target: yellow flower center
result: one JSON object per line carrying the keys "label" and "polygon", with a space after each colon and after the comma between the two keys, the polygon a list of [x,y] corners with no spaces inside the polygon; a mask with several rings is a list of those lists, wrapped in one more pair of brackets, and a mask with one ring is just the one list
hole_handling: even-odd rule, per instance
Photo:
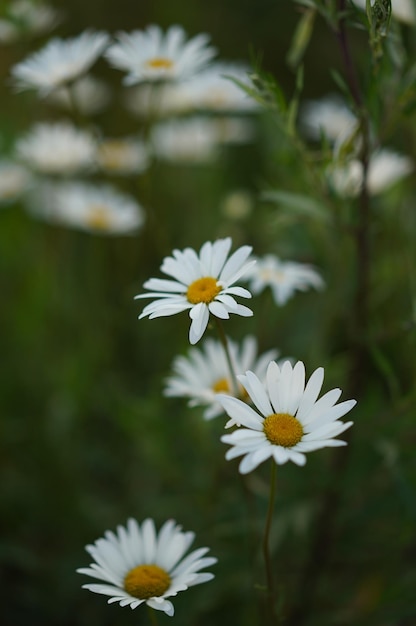
{"label": "yellow flower center", "polygon": [[202,302],[208,304],[213,301],[220,291],[221,291],[222,287],[218,286],[216,279],[209,277],[204,277],[197,280],[190,284],[187,291],[187,299],[192,304],[197,304]]}
{"label": "yellow flower center", "polygon": [[173,61],[167,58],[161,57],[155,57],[147,61],[146,65],[150,68],[155,69],[171,69],[174,65]]}
{"label": "yellow flower center", "polygon": [[124,579],[124,588],[127,593],[134,597],[141,599],[148,599],[152,597],[158,597],[163,595],[169,588],[171,581],[170,577],[165,570],[154,564],[147,564],[137,566],[128,572]]}
{"label": "yellow flower center", "polygon": [[90,207],[88,215],[86,219],[87,224],[92,228],[98,230],[108,230],[110,223],[107,206],[103,205],[98,205],[98,204]]}
{"label": "yellow flower center", "polygon": [[213,386],[212,387],[213,391],[216,393],[230,393],[231,391],[229,383],[227,379],[226,378],[222,378],[218,380],[217,380]]}
{"label": "yellow flower center", "polygon": [[300,422],[296,418],[289,414],[285,413],[280,413],[276,414],[272,414],[266,417],[263,424],[263,430],[267,438],[272,444],[287,447],[292,447],[301,441],[303,434],[303,428]]}

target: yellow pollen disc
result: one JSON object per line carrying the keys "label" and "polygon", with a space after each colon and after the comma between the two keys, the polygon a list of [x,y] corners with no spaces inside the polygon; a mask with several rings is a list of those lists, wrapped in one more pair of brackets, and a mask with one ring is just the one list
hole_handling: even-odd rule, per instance
{"label": "yellow pollen disc", "polygon": [[170,577],[166,571],[158,566],[153,564],[146,564],[137,566],[128,572],[124,579],[124,589],[130,595],[139,599],[148,599],[152,597],[158,597],[163,595],[169,588],[171,581]]}
{"label": "yellow pollen disc", "polygon": [[220,378],[212,387],[213,391],[216,393],[230,393],[231,391],[229,383],[227,379],[225,378]]}
{"label": "yellow pollen disc", "polygon": [[152,59],[148,60],[146,64],[149,68],[156,69],[171,69],[174,65],[173,61],[167,58],[159,57],[155,57]]}
{"label": "yellow pollen disc", "polygon": [[221,291],[222,287],[218,286],[216,279],[209,277],[206,277],[198,279],[189,285],[187,292],[187,299],[192,304],[197,304],[202,302],[208,304],[213,301],[220,291]]}
{"label": "yellow pollen disc", "polygon": [[267,438],[272,444],[287,447],[292,447],[301,441],[303,434],[303,428],[300,422],[296,418],[289,414],[285,413],[280,413],[276,414],[272,414],[265,418],[263,425],[263,430]]}
{"label": "yellow pollen disc", "polygon": [[98,230],[107,230],[110,225],[110,221],[108,215],[108,210],[106,206],[95,205],[89,208],[89,213],[86,220],[88,225],[92,228]]}

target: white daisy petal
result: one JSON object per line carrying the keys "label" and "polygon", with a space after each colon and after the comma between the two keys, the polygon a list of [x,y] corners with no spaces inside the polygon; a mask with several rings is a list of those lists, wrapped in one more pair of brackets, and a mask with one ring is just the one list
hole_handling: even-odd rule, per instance
{"label": "white daisy petal", "polygon": [[251,429],[259,431],[263,429],[263,418],[255,412],[252,408],[245,403],[233,397],[222,394],[218,394],[217,399],[223,407],[226,413],[237,422]]}

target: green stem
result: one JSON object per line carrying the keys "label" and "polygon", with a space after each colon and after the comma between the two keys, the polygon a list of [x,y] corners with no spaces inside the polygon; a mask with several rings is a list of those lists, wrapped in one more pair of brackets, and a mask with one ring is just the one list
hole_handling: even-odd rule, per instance
{"label": "green stem", "polygon": [[230,374],[232,386],[232,391],[234,396],[238,398],[239,392],[238,394],[239,385],[229,349],[229,343],[223,328],[222,322],[219,318],[215,317],[216,322],[220,340],[225,352],[227,362]]}
{"label": "green stem", "polygon": [[153,626],[158,626],[158,621],[156,615],[156,610],[153,609],[147,605],[148,613],[150,621],[152,625]]}
{"label": "green stem", "polygon": [[265,564],[267,587],[267,599],[268,615],[271,620],[277,620],[275,613],[274,600],[274,592],[273,571],[270,550],[270,533],[273,516],[274,505],[276,486],[276,463],[272,458],[271,465],[270,486],[268,507],[263,540],[263,552]]}

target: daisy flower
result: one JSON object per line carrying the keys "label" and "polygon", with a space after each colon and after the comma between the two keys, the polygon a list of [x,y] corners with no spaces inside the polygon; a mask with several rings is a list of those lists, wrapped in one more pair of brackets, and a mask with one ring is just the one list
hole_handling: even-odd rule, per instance
{"label": "daisy flower", "polygon": [[117,235],[125,235],[134,233],[142,224],[144,220],[144,211],[133,198],[118,191],[110,185],[96,185],[77,182],[69,182],[61,185],[47,185],[40,190],[38,195],[32,198],[32,209],[35,214],[48,220],[66,225],[96,234]]}
{"label": "daisy flower", "polygon": [[188,78],[202,69],[209,62],[216,52],[214,48],[208,46],[209,38],[206,34],[201,34],[188,40],[184,29],[177,25],[171,26],[165,34],[157,25],[149,25],[146,30],[129,33],[122,32],[117,35],[118,42],[111,46],[105,54],[111,65],[128,73],[123,82],[130,85],[145,81],[153,81],[180,80]]}
{"label": "daisy flower", "polygon": [[147,169],[150,163],[150,157],[148,149],[144,142],[133,137],[118,139],[105,139],[100,142],[97,149],[97,161],[99,166],[103,171],[113,175],[129,175],[141,173]]}
{"label": "daisy flower", "polygon": [[133,609],[144,603],[153,609],[165,612],[169,616],[174,616],[174,606],[168,598],[175,596],[181,591],[213,579],[214,575],[200,570],[217,563],[217,558],[205,556],[210,548],[204,547],[193,551],[184,557],[195,536],[193,532],[183,532],[181,527],[173,520],[166,521],[157,534],[153,519],[146,519],[140,526],[135,519],[129,519],[126,527],[118,525],[117,532],[106,531],[104,537],[96,540],[94,544],[85,546],[94,561],[89,568],[81,568],[76,571],[103,582],[92,584],[84,584],[83,588],[109,597],[108,604],[118,602],[122,607],[129,606]]}
{"label": "daisy flower", "polygon": [[47,4],[39,3],[35,4],[28,0],[15,0],[7,6],[5,17],[0,20],[0,43],[4,43],[8,44],[17,41],[21,36],[28,35],[36,36],[41,35],[53,28],[59,22],[59,12]]}
{"label": "daisy flower", "polygon": [[101,54],[107,45],[110,37],[104,32],[85,31],[76,37],[64,40],[59,38],[54,38],[43,48],[12,68],[12,74],[19,89],[38,89],[41,96],[47,95],[53,90],[68,84],[86,72],[93,64]]}
{"label": "daisy flower", "polygon": [[138,319],[148,316],[150,320],[157,317],[174,315],[188,309],[191,321],[189,340],[191,344],[196,344],[202,336],[208,324],[210,314],[221,319],[228,319],[231,313],[246,317],[254,315],[248,307],[236,303],[234,296],[251,298],[250,292],[242,287],[233,285],[248,269],[252,263],[245,263],[252,250],[251,246],[241,246],[227,259],[232,243],[230,237],[213,242],[206,242],[201,248],[199,254],[190,248],[173,251],[173,256],[165,258],[161,267],[161,271],[175,280],[152,278],[144,283],[145,288],[152,291],[147,294],[140,294],[135,298],[155,298],[156,300],[145,307]]}
{"label": "daisy flower", "polygon": [[219,395],[218,400],[235,425],[243,425],[232,433],[221,437],[221,441],[232,446],[226,453],[226,460],[244,456],[239,467],[239,472],[246,475],[271,456],[278,465],[291,461],[301,466],[306,463],[305,453],[322,448],[342,446],[347,443],[334,438],[350,427],[353,422],[342,422],[338,420],[356,405],[356,400],[349,400],[336,404],[341,394],[341,389],[333,389],[317,399],[323,383],[324,371],[323,367],[316,369],[305,386],[305,366],[300,360],[293,368],[288,360],[281,367],[272,360],[268,365],[265,385],[251,370],[238,377],[257,410],[238,399],[227,395]]}
{"label": "daisy flower", "polygon": [[[409,157],[399,154],[387,149],[381,149],[373,154],[370,158],[368,166],[367,179],[367,190],[370,195],[377,195],[385,191],[411,173],[414,169],[414,163]],[[347,197],[354,197],[358,196],[362,189],[364,176],[362,162],[356,159],[352,159],[342,166],[336,166],[330,169],[328,173],[329,181],[333,188],[339,195]]]}
{"label": "daisy flower", "polygon": [[75,80],[71,85],[70,93],[66,87],[62,87],[49,94],[48,101],[67,110],[72,111],[75,105],[76,110],[86,116],[98,113],[105,109],[111,100],[111,91],[109,86],[101,80],[89,74]]}
{"label": "daisy flower", "polygon": [[219,143],[218,140],[218,130],[213,120],[200,117],[178,120],[171,120],[157,124],[153,127],[151,135],[151,142],[155,156],[160,159],[172,162],[191,164],[202,164],[212,161],[218,154]]}
{"label": "daisy flower", "polygon": [[[172,367],[174,374],[167,379],[164,394],[169,397],[185,397],[189,398],[188,406],[192,407],[201,405],[206,407],[203,415],[205,419],[209,420],[223,414],[223,409],[217,400],[218,393],[227,393],[233,396],[233,384],[223,346],[219,340],[207,339],[201,349],[195,348],[190,349],[187,356],[176,356]],[[256,339],[252,336],[247,336],[240,345],[229,339],[228,344],[231,359],[235,373],[244,372],[251,369],[262,381],[265,377],[267,366],[270,360],[276,358],[278,354],[276,350],[271,350],[258,357],[258,348]]]}
{"label": "daisy flower", "polygon": [[71,175],[75,173],[92,167],[95,158],[96,148],[95,141],[90,133],[78,129],[67,121],[53,124],[43,123],[38,123],[29,131],[27,135],[19,140],[16,145],[16,155],[33,169],[43,174],[54,174]]}
{"label": "daisy flower", "polygon": [[18,164],[11,160],[0,160],[0,205],[5,205],[10,203],[17,199],[28,188],[31,178],[29,172],[22,165]]}
{"label": "daisy flower", "polygon": [[315,140],[319,140],[323,134],[330,143],[341,144],[353,136],[357,129],[358,125],[358,120],[351,110],[346,106],[342,99],[337,96],[330,95],[318,100],[310,101],[304,103],[301,109],[301,126],[305,134],[309,137]]}
{"label": "daisy flower", "polygon": [[281,261],[276,255],[267,255],[260,259],[257,259],[257,263],[251,268],[245,278],[250,281],[250,289],[256,295],[263,291],[266,287],[270,287],[272,291],[273,297],[277,305],[282,306],[294,295],[295,291],[305,291],[309,288],[321,289],[324,287],[324,283],[320,275],[312,266],[291,261]]}

